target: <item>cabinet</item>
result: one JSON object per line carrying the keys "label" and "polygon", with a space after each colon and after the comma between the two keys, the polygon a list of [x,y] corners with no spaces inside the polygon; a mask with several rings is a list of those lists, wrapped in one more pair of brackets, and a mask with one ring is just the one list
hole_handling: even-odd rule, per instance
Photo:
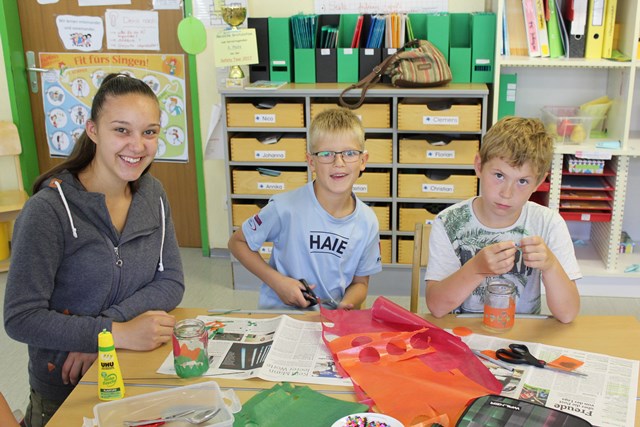
{"label": "cabinet", "polygon": [[[613,274],[621,273],[630,262],[639,262],[630,258],[621,259],[618,253],[619,238],[624,225],[623,217],[626,197],[632,185],[640,182],[628,182],[630,160],[640,154],[640,61],[637,57],[640,31],[640,7],[636,0],[617,0],[617,11],[616,22],[620,24],[618,50],[633,59],[629,62],[617,62],[604,59],[564,58],[551,59],[496,55],[494,75],[494,84],[496,88],[500,85],[501,75],[517,73],[517,82],[515,115],[540,118],[540,108],[549,105],[579,105],[590,100],[606,95],[613,101],[606,123],[607,138],[593,140],[577,145],[557,145],[550,176],[549,206],[559,210],[569,223],[570,230],[581,240],[586,235],[585,246],[575,247],[584,276],[601,276],[609,282]],[[607,158],[607,168],[600,178],[606,186],[601,192],[606,194],[599,209],[592,210],[567,201],[566,182],[571,180],[564,167],[568,157],[577,153],[594,157]],[[620,141],[620,149],[599,149],[595,144],[604,141]],[[497,119],[499,91],[495,90],[492,94],[492,121]],[[501,18],[504,8],[504,0],[492,0],[491,7]],[[501,19],[497,19],[496,52],[500,52],[502,33]],[[627,208],[631,207],[638,212],[640,202],[627,202]]]}
{"label": "cabinet", "polygon": [[[377,290],[391,295],[406,294],[410,281],[410,268],[413,246],[413,232],[416,221],[429,223],[435,214],[447,206],[477,194],[477,180],[473,168],[473,160],[486,130],[489,91],[485,84],[451,84],[444,87],[425,89],[400,89],[385,85],[378,85],[368,90],[365,103],[355,111],[365,126],[365,149],[370,153],[367,168],[354,186],[354,193],[374,209],[379,221],[384,271],[371,279]],[[223,124],[228,205],[228,227],[232,233],[245,219],[258,212],[272,194],[297,188],[313,179],[305,164],[306,140],[312,118],[322,110],[337,105],[339,95],[347,84],[328,83],[324,84],[290,84],[275,91],[254,91],[239,89],[220,90],[222,109],[225,113]],[[257,286],[257,280],[233,259],[234,285],[238,288]],[[271,249],[267,245],[259,251],[267,259]],[[359,96],[360,91],[353,91],[349,96]],[[398,288],[398,283],[406,283],[407,287]]]}

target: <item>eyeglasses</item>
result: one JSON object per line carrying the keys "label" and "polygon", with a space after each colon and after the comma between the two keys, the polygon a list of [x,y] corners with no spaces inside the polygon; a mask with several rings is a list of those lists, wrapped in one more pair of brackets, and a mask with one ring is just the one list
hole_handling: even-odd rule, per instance
{"label": "eyeglasses", "polygon": [[337,155],[340,155],[342,159],[345,163],[350,163],[355,162],[359,159],[361,154],[363,154],[363,151],[357,150],[346,150],[342,151],[322,151],[311,153],[314,156],[316,156],[319,162],[327,164],[332,163],[335,161]]}

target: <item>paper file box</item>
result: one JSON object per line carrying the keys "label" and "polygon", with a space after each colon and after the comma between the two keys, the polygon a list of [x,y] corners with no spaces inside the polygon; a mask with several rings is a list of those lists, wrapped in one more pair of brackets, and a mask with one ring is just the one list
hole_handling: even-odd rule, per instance
{"label": "paper file box", "polygon": [[338,36],[337,59],[337,82],[346,83],[354,83],[358,81],[358,77],[359,49],[350,47],[352,42],[359,14],[344,14],[340,16]]}
{"label": "paper file box", "polygon": [[254,82],[260,80],[270,80],[269,62],[269,43],[268,18],[247,18],[247,24],[248,28],[254,28],[256,33],[256,39],[258,51],[258,64],[253,64],[249,65],[249,72],[250,82]]}
{"label": "paper file box", "polygon": [[[333,83],[337,82],[337,48],[326,48],[322,47],[322,31],[319,30],[317,34],[315,58],[316,66],[316,82],[321,83]],[[329,25],[333,27],[339,27],[340,19],[340,15],[319,15],[318,20],[318,28],[320,29],[324,26]]]}
{"label": "paper file box", "polygon": [[290,29],[289,17],[279,18],[270,18],[268,20],[270,70],[270,80],[292,82],[293,73],[292,54],[293,50],[292,35]]}
{"label": "paper file box", "polygon": [[450,40],[449,63],[452,73],[452,83],[469,83],[471,80],[471,46],[470,23],[470,14],[464,13],[454,13],[450,15]]}
{"label": "paper file box", "polygon": [[449,61],[450,37],[450,15],[447,13],[439,13],[437,14],[430,14],[426,15],[427,19],[427,40],[431,42],[437,48],[441,51],[447,61]]}
{"label": "paper file box", "polygon": [[471,16],[471,40],[472,44],[471,59],[471,82],[478,83],[493,83],[495,52],[496,24],[496,17],[495,13],[473,13]]}
{"label": "paper file box", "polygon": [[294,49],[294,81],[297,83],[316,83],[316,49],[310,48],[302,48],[300,49]]}

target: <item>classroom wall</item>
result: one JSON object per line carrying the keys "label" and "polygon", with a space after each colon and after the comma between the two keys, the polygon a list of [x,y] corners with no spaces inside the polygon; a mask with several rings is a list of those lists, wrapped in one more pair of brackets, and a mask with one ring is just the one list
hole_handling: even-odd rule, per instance
{"label": "classroom wall", "polygon": [[[225,249],[229,239],[225,173],[224,160],[204,160],[204,169],[206,192],[206,205],[210,247],[216,249]],[[219,103],[219,96],[215,81],[215,75],[211,70],[215,70],[213,44],[214,30],[208,28],[207,33],[208,48],[202,53],[197,56],[197,66],[200,107],[200,113],[201,133],[205,139],[208,134],[210,118],[212,107],[215,103]],[[256,17],[284,17],[299,13],[314,13],[314,0],[299,0],[294,3],[277,1],[248,0],[248,15]],[[7,87],[3,52],[0,52],[0,120],[12,120],[11,112],[7,94]],[[457,1],[450,1],[449,10],[453,12],[485,11],[485,0],[473,0]],[[13,175],[8,175],[7,169],[0,166],[0,180],[3,184],[13,179]],[[203,141],[203,151],[206,147],[206,141]]]}
{"label": "classroom wall", "polygon": [[[12,121],[11,107],[8,98],[8,89],[6,77],[6,72],[4,64],[4,59],[2,50],[0,47],[0,120],[5,121]],[[17,178],[13,172],[13,162],[9,159],[5,158],[0,160],[0,190],[16,188],[18,184]]]}

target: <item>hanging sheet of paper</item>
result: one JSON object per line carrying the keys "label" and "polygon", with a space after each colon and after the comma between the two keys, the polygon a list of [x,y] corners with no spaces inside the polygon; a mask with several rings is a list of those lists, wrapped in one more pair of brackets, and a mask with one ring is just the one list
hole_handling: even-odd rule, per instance
{"label": "hanging sheet of paper", "polygon": [[115,50],[145,50],[160,51],[158,12],[152,11],[113,9],[108,9],[105,13],[105,23],[107,39],[107,48]]}
{"label": "hanging sheet of paper", "polygon": [[215,67],[224,67],[238,65],[254,64],[259,63],[255,29],[251,28],[244,29],[220,31],[216,33],[214,40],[215,62]]}
{"label": "hanging sheet of paper", "polygon": [[104,34],[104,27],[102,17],[91,16],[57,15],[56,22],[59,37],[67,50],[91,51],[100,51],[102,48],[102,42]]}

